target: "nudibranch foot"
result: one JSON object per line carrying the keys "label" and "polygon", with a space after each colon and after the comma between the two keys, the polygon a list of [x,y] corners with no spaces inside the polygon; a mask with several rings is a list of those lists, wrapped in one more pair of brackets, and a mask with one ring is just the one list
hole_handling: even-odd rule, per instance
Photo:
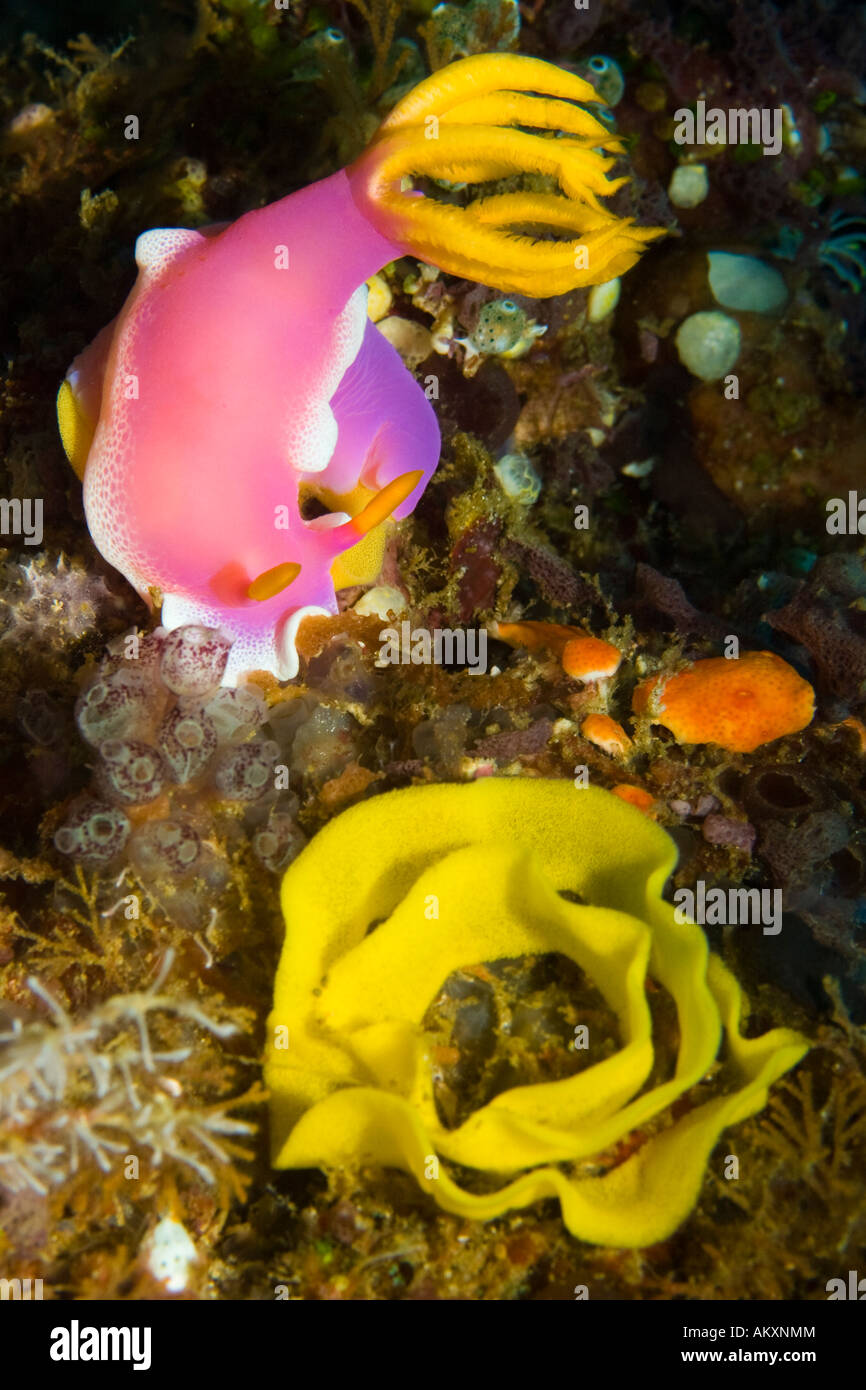
{"label": "nudibranch foot", "polygon": [[230,687],[236,687],[249,672],[267,673],[282,681],[292,680],[298,674],[299,662],[296,648],[297,630],[304,618],[314,616],[330,616],[337,609],[314,605],[307,605],[293,609],[284,603],[282,616],[276,620],[270,616],[260,623],[244,622],[244,610],[232,621],[222,609],[200,605],[181,596],[163,595],[161,625],[167,631],[193,626],[218,630],[231,644],[221,684]]}

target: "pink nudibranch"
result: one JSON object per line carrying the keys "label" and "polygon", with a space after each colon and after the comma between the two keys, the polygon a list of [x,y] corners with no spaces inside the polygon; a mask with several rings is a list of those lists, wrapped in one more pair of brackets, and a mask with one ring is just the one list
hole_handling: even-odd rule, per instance
{"label": "pink nudibranch", "polygon": [[[296,630],[305,614],[336,612],[335,586],[375,579],[388,520],[410,513],[438,464],[440,438],[435,414],[423,391],[366,315],[366,281],[384,265],[407,253],[504,290],[545,295],[612,278],[631,266],[654,232],[606,212],[597,199],[622,183],[604,176],[620,141],[577,102],[598,102],[595,91],[579,78],[536,59],[490,54],[454,63],[420,84],[391,112],[368,149],[352,166],[219,229],[146,231],[136,241],[137,280],[118,316],[73,363],[57,399],[63,445],[83,481],[87,523],[98,550],[149,600],[161,595],[164,627],[193,623],[220,629],[232,642],[224,683],[257,669],[287,680],[297,674]],[[460,209],[408,189],[411,174],[473,184],[522,171],[556,176],[563,193],[510,193],[481,198]],[[538,243],[515,227],[554,228],[560,238]],[[325,514],[306,520],[301,507],[310,496],[327,507]],[[518,126],[565,133],[560,139],[521,131]]]}

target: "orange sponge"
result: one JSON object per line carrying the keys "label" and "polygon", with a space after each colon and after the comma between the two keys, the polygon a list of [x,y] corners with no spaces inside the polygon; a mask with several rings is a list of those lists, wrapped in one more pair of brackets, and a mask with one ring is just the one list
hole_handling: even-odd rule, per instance
{"label": "orange sponge", "polygon": [[633,709],[670,729],[680,743],[713,743],[733,752],[750,752],[758,747],[806,727],[814,715],[814,690],[786,661],[769,651],[742,654],[739,659],[711,658],[695,662],[690,669],[670,677],[659,675],[642,682],[634,692]]}

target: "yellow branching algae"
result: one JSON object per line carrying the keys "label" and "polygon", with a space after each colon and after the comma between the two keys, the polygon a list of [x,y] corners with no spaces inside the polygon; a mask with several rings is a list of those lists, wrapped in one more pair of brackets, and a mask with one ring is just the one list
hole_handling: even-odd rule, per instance
{"label": "yellow branching algae", "polygon": [[[660,894],[677,858],[674,844],[660,828],[607,791],[536,779],[486,779],[472,784],[414,787],[381,795],[344,812],[319,833],[285,874],[281,896],[287,929],[270,1022],[266,1077],[271,1093],[274,1162],[278,1168],[331,1167],[372,1163],[406,1170],[449,1212],[484,1220],[555,1195],[568,1228],[578,1238],[610,1246],[639,1247],[667,1238],[697,1202],[708,1158],[722,1131],[765,1107],[769,1086],[799,1061],[809,1047],[803,1036],[784,1028],[750,1039],[740,1035],[741,989],[693,923],[679,924]],[[619,1023],[619,1051],[562,1080],[511,1087],[452,1130],[441,1125],[434,1100],[431,1040],[421,1025],[429,1004],[450,972],[482,962],[555,951],[572,959],[604,996]],[[671,994],[678,1013],[679,1049],[670,1079],[651,1085],[655,1053],[647,986],[651,980]],[[503,1184],[496,1191],[466,1192],[447,1165],[480,1171]],[[721,1048],[721,1067],[703,1103],[688,1093],[714,1067]]]}

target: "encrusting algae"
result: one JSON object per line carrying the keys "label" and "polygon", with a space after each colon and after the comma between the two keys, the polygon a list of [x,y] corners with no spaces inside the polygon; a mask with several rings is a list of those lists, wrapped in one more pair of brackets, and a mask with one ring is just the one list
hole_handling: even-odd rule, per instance
{"label": "encrusting algae", "polygon": [[[709,950],[700,927],[677,923],[661,892],[676,860],[676,849],[665,833],[606,791],[547,780],[486,779],[467,786],[414,787],[376,797],[331,821],[287,871],[281,893],[287,933],[277,977],[264,1075],[271,1092],[273,1157],[277,1168],[336,1167],[371,1162],[408,1171],[446,1211],[485,1220],[549,1196],[558,1197],[569,1232],[584,1240],[609,1246],[642,1247],[668,1237],[694,1208],[711,1151],[723,1130],[764,1108],[770,1085],[803,1058],[809,1043],[785,1027],[748,1039],[739,1031],[743,1000],[738,982]],[[441,1124],[435,1103],[430,1045],[422,1024],[427,1007],[450,971],[537,952],[559,952],[578,965],[599,989],[618,1020],[620,1050],[565,1080],[508,1088],[452,1130]],[[646,1088],[656,1061],[648,982],[667,990],[677,1005],[679,1043],[673,1076]],[[724,1089],[702,1105],[690,1093],[714,1066],[724,1036]],[[494,1191],[472,1192],[448,1171],[451,1164],[509,1181]]]}

